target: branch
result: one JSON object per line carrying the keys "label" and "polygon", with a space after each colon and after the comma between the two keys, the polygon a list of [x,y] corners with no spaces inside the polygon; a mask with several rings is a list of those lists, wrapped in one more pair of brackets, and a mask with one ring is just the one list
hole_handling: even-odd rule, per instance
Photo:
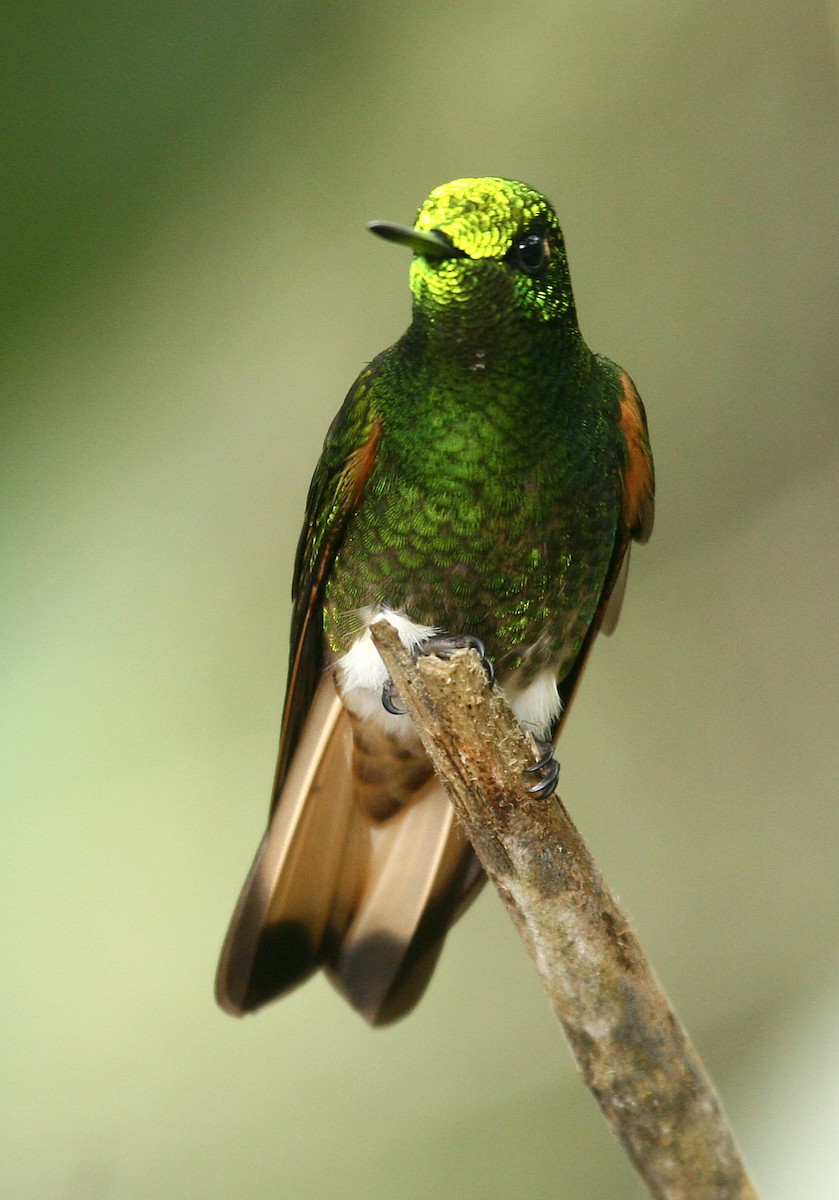
{"label": "branch", "polygon": [[390,626],[382,621],[371,626],[372,636],[486,872],[498,890],[545,985],[585,1081],[653,1197],[662,1200],[757,1200],[712,1086],[698,1056],[672,1009],[623,913],[619,909],[560,799],[537,800],[526,792],[533,780],[522,771],[536,759],[534,740],[520,729],[499,688],[489,689],[475,651],[460,651],[447,660],[427,655],[414,662]]}

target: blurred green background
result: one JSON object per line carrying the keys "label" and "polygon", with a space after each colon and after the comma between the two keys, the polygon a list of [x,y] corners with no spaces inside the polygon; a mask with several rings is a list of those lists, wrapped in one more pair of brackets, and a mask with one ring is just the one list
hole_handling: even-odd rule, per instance
{"label": "blurred green background", "polygon": [[291,563],[309,477],[328,423],[360,366],[402,332],[408,318],[407,256],[364,232],[369,217],[408,221],[431,187],[461,174],[523,177],[554,199],[565,230],[583,329],[590,344],[628,367],[647,403],[658,471],[658,522],[651,546],[637,554],[618,636],[599,644],[562,746],[562,794],[626,908],[717,1083],[764,1198],[839,1195],[839,923],[836,689],[837,479],[837,6],[800,0],[738,6],[716,2],[360,4],[357,3],[56,4],[4,12],[2,47],[2,586],[3,1060],[0,1192],[17,1200],[191,1197],[542,1198],[625,1200],[643,1193],[580,1081],[537,981],[495,896],[487,893],[452,934],[429,994],[414,1015],[389,1031],[371,1033],[320,978],[257,1018],[236,1023],[215,1009],[210,989],[220,940],[266,815],[284,686]]}

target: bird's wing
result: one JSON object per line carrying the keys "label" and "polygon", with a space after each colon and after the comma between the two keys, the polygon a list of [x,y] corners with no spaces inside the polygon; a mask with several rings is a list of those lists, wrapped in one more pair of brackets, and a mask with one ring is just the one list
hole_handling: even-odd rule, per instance
{"label": "bird's wing", "polygon": [[644,406],[633,382],[626,372],[605,360],[600,360],[615,372],[618,389],[618,421],[625,445],[625,453],[620,482],[621,502],[613,552],[597,609],[574,665],[560,685],[562,711],[553,732],[555,741],[561,728],[581,677],[594,639],[598,632],[610,634],[614,631],[623,601],[628,572],[631,542],[645,543],[650,537],[654,521],[654,499],[655,487],[654,470]]}
{"label": "bird's wing", "polygon": [[359,378],[331,426],[309,490],[306,519],[295,562],[289,677],[269,824],[239,898],[222,951],[216,979],[216,996],[221,1006],[236,1015],[252,1010],[306,978],[321,962],[336,921],[346,923],[346,911],[359,891],[369,855],[369,839],[362,838],[353,801],[351,721],[337,694],[331,673],[324,672],[322,611],[324,587],[349,518],[359,502],[374,463],[381,427],[369,386],[373,364]]}
{"label": "bird's wing", "polygon": [[281,728],[279,753],[270,810],[275,808],[306,717],[323,672],[323,635],[322,612],[324,587],[349,518],[358,505],[374,464],[382,427],[373,399],[374,362],[364,371],[354,385],[328,431],[321,456],[311,482],[306,505],[306,517],[296,553],[292,589],[292,610],[288,682]]}

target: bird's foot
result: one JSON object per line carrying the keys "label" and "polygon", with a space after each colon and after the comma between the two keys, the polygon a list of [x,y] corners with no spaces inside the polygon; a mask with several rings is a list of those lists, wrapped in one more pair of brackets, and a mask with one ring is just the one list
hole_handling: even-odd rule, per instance
{"label": "bird's foot", "polygon": [[381,697],[381,701],[382,705],[387,712],[394,716],[406,715],[407,710],[400,706],[400,699],[392,679],[388,676],[382,688]]}
{"label": "bird's foot", "polygon": [[[414,660],[421,655],[434,655],[445,658],[449,657],[457,651],[463,649],[474,649],[480,657],[482,667],[491,687],[495,680],[494,664],[486,653],[485,647],[481,640],[471,635],[464,635],[438,635],[428,638],[417,647],[413,654]],[[405,715],[406,710],[401,707],[401,702],[392,679],[388,677],[382,689],[381,702],[387,712],[395,716]]]}
{"label": "bird's foot", "polygon": [[486,675],[490,687],[495,683],[495,670],[493,661],[488,657],[483,641],[472,635],[464,634],[462,635],[438,635],[430,637],[420,644],[415,652],[415,657],[422,655],[434,655],[445,658],[451,657],[455,652],[465,649],[471,649],[476,651],[481,661],[481,665]]}
{"label": "bird's foot", "polygon": [[539,799],[550,797],[556,789],[560,772],[560,765],[554,757],[554,748],[552,742],[548,740],[535,739],[541,756],[535,763],[524,769],[529,774],[542,774],[543,778],[529,788],[528,793]]}

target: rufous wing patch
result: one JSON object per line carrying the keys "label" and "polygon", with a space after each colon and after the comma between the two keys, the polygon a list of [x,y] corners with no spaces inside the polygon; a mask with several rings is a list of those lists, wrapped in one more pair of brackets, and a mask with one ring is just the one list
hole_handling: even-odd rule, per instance
{"label": "rufous wing patch", "polygon": [[623,477],[623,497],[620,523],[632,538],[642,543],[648,540],[652,531],[654,515],[654,471],[648,436],[644,406],[630,377],[622,370],[620,377],[622,392],[620,400],[620,423],[627,447],[627,462]]}
{"label": "rufous wing patch", "polygon": [[348,456],[343,475],[348,495],[347,509],[351,511],[358,505],[365,485],[372,471],[382,430],[381,421],[377,416],[372,422],[367,440],[360,445]]}

